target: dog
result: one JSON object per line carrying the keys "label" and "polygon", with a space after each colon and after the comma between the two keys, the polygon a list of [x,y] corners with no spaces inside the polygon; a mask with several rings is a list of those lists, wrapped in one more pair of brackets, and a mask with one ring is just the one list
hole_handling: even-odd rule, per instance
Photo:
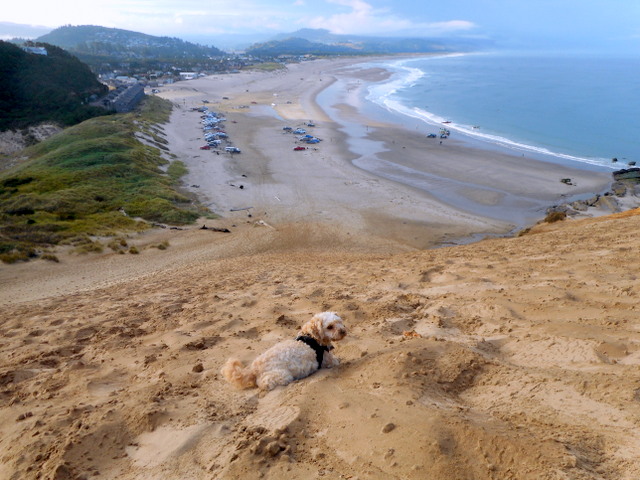
{"label": "dog", "polygon": [[334,348],[331,342],[341,340],[346,336],[347,332],[342,320],[335,312],[323,312],[315,315],[308,322],[303,325],[295,339],[283,341],[275,345],[257,357],[248,367],[244,367],[241,361],[231,358],[226,362],[221,371],[224,378],[230,383],[241,389],[256,387],[264,391],[269,391],[278,386],[284,386],[295,380],[305,378],[321,368],[330,368],[339,365],[339,360],[329,351]]}

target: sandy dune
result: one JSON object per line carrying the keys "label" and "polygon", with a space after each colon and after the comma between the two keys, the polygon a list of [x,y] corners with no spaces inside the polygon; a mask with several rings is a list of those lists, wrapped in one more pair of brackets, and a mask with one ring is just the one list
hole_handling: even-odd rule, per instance
{"label": "sandy dune", "polygon": [[[231,138],[244,152],[232,157],[199,150],[197,119],[188,109],[203,98],[197,82],[178,84],[169,96],[180,106],[165,129],[174,153],[192,168],[187,181],[223,217],[204,224],[229,227],[231,234],[199,229],[153,231],[128,239],[140,248],[141,255],[61,256],[60,265],[42,262],[0,267],[0,479],[310,479],[636,479],[640,477],[640,392],[637,377],[640,360],[640,313],[638,309],[638,244],[640,211],[541,225],[523,237],[489,239],[467,245],[422,249],[472,232],[505,233],[511,223],[470,214],[409,187],[383,180],[349,165],[345,134],[318,110],[312,114],[326,140],[318,151],[293,152],[290,138],[277,131],[286,117],[305,116],[318,106],[296,85],[277,111],[265,93],[286,74],[258,74],[261,95],[250,96],[255,75],[235,77],[215,79]],[[344,318],[350,334],[334,350],[342,364],[261,396],[256,390],[237,391],[222,380],[218,370],[230,355],[249,360],[282,338],[291,338],[312,313],[333,309]],[[541,204],[559,182],[538,177]],[[578,185],[602,184],[584,172]],[[162,239],[170,241],[168,250],[152,248]]]}
{"label": "sandy dune", "polygon": [[[470,245],[401,254],[375,255],[333,251],[276,251],[284,239],[276,233],[261,239],[263,252],[248,252],[217,259],[212,258],[108,287],[3,306],[1,386],[1,478],[287,478],[392,478],[635,479],[640,475],[637,372],[640,361],[639,338],[637,233],[640,215],[565,223],[553,230],[519,238],[488,240]],[[335,349],[343,364],[262,396],[254,390],[237,391],[222,381],[218,369],[230,354],[249,360],[281,338],[289,338],[312,313],[325,310],[339,311],[350,328],[350,335]],[[212,232],[200,231],[216,247]],[[145,250],[136,261],[155,254]]]}

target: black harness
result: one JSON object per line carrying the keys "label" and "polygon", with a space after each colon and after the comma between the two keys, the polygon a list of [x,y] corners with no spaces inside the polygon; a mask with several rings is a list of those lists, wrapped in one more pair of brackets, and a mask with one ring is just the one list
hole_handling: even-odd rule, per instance
{"label": "black harness", "polygon": [[323,346],[318,343],[313,337],[305,335],[301,335],[296,338],[297,341],[300,341],[306,344],[315,351],[319,370],[321,367],[325,351],[327,352],[331,350],[331,348],[327,346]]}

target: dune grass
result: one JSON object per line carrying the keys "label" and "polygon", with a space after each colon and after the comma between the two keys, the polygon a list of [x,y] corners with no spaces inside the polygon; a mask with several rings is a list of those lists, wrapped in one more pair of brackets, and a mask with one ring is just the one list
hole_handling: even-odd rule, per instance
{"label": "dune grass", "polygon": [[286,66],[284,64],[275,62],[266,62],[262,63],[258,63],[253,65],[243,67],[242,70],[261,71],[271,72],[273,71],[286,69]]}
{"label": "dune grass", "polygon": [[135,138],[135,132],[143,129],[152,130],[160,139],[163,131],[153,126],[167,121],[171,110],[171,104],[156,97],[146,99],[139,111],[124,115],[114,115],[90,119],[21,152],[28,160],[8,171],[0,173],[0,259],[8,263],[40,256],[54,245],[79,243],[86,252],[100,250],[94,237],[117,235],[122,232],[135,231],[149,228],[149,221],[177,225],[191,223],[204,212],[193,206],[192,200],[179,191],[180,177],[186,173],[186,167],[180,162],[173,162],[166,168],[168,161],[162,158],[158,149],[143,144]]}

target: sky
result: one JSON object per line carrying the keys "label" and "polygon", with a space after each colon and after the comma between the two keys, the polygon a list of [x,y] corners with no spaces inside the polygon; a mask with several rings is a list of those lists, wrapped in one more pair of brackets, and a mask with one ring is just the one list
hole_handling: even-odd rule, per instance
{"label": "sky", "polygon": [[493,40],[499,45],[517,47],[564,45],[574,49],[615,48],[640,53],[640,0],[352,0],[87,0],[30,0],[25,2],[9,1],[1,8],[0,21],[54,27],[65,25],[98,25],[136,31],[153,35],[164,35],[190,39],[225,34],[272,34],[295,31],[301,28],[322,28],[342,34],[437,37],[458,36]]}

